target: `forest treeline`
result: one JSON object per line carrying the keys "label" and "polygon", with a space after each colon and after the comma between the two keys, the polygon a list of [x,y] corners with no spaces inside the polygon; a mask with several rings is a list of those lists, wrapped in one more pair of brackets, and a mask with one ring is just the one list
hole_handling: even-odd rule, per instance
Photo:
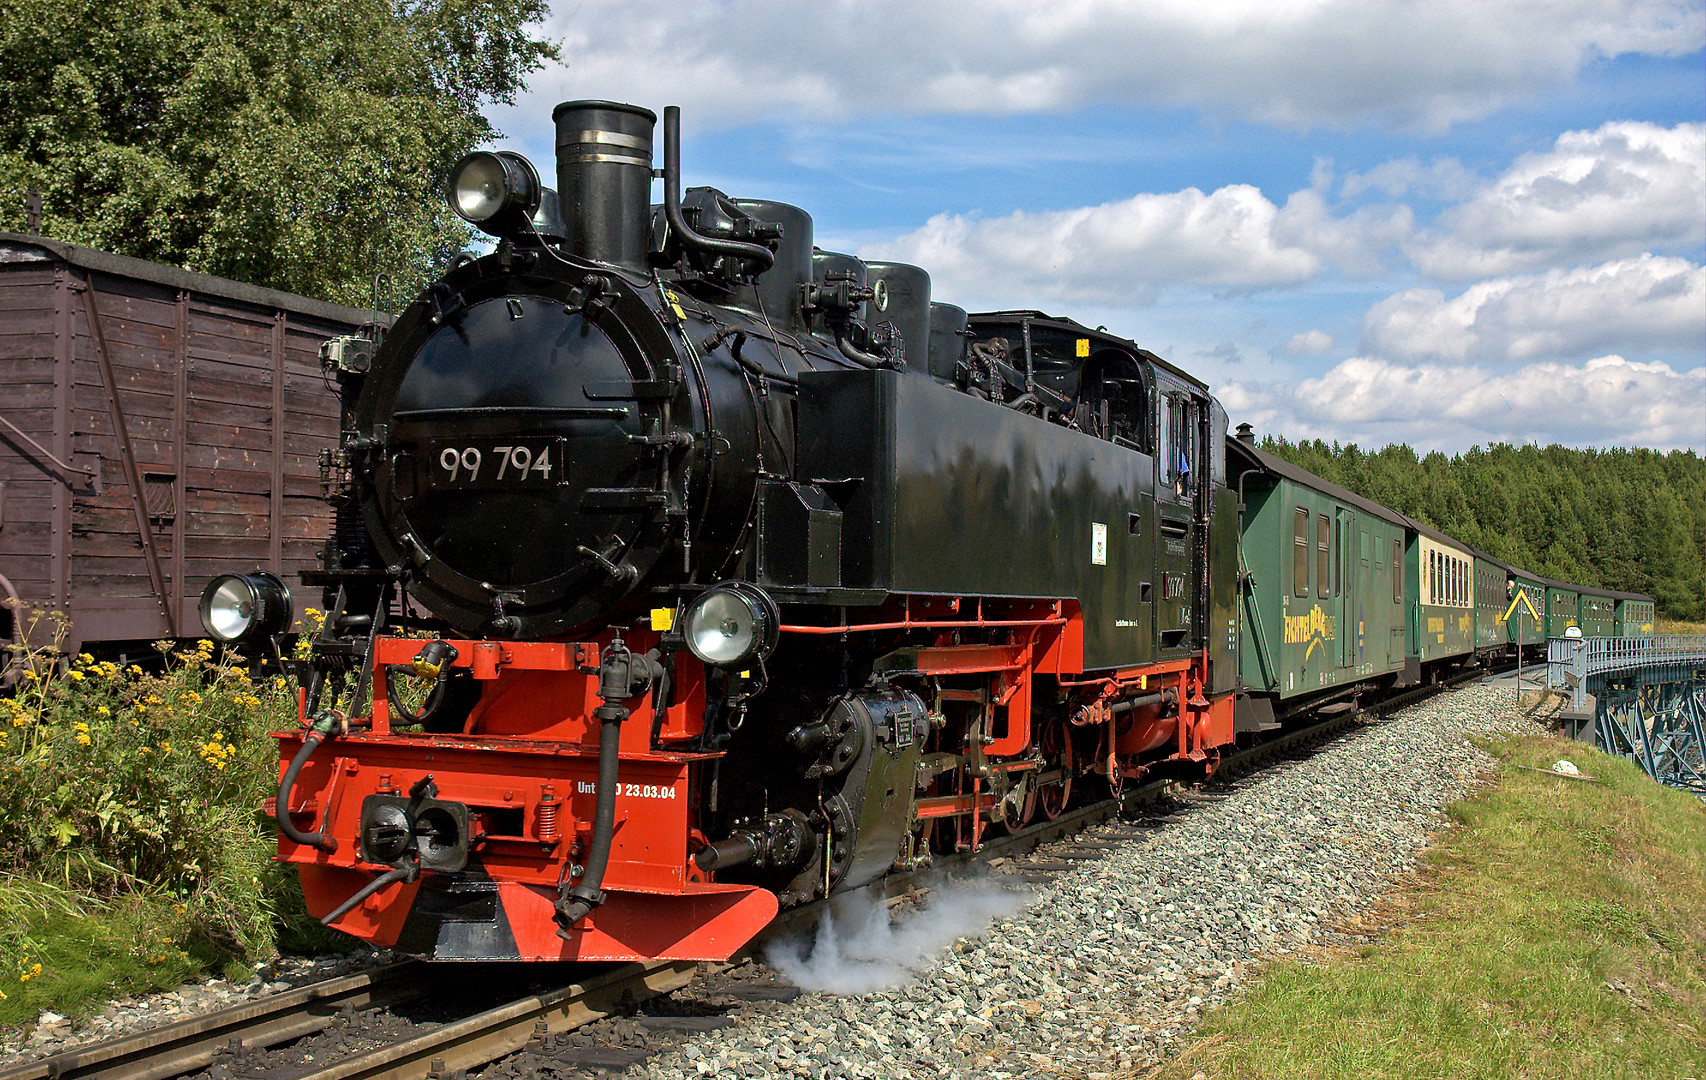
{"label": "forest treeline", "polygon": [[1706,619],[1706,461],[1692,451],[1606,450],[1497,444],[1449,456],[1435,450],[1421,457],[1407,444],[1390,445],[1374,452],[1317,440],[1294,443],[1268,436],[1261,448],[1347,489],[1443,531],[1506,562],[1544,576],[1607,589],[1639,592],[1654,597],[1660,617],[1692,621]]}

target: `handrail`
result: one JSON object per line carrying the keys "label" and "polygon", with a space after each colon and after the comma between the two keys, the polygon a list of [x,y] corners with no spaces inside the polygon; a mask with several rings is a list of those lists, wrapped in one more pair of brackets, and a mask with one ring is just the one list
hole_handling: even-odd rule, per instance
{"label": "handrail", "polygon": [[1662,666],[1699,666],[1706,663],[1706,635],[1656,635],[1649,637],[1553,637],[1548,640],[1548,687],[1568,687],[1572,691],[1573,707],[1579,710],[1585,707],[1586,685],[1590,677],[1610,672]]}

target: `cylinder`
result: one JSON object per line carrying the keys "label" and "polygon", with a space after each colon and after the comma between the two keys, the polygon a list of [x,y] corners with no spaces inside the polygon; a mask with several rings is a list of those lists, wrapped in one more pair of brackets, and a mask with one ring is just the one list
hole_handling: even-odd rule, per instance
{"label": "cylinder", "polygon": [[733,199],[735,206],[756,220],[781,223],[782,235],[773,266],[760,275],[754,284],[739,287],[730,301],[732,305],[763,314],[774,326],[796,332],[806,329],[801,310],[800,286],[813,281],[813,222],[808,212],[792,205],[765,200]]}
{"label": "cylinder", "polygon": [[639,272],[647,270],[651,211],[652,155],[655,114],[643,107],[603,101],[576,101],[559,104],[552,113],[556,129],[557,187],[564,244],[573,255]]}
{"label": "cylinder", "polygon": [[967,345],[968,314],[964,308],[947,303],[933,302],[930,306],[929,372],[931,377],[951,385],[956,383],[958,365],[965,357]]}
{"label": "cylinder", "polygon": [[885,322],[892,323],[900,332],[908,365],[916,370],[925,367],[928,361],[930,334],[930,279],[927,272],[914,265],[892,262],[873,261],[867,263],[867,280],[874,293],[866,308],[866,318],[872,328]]}

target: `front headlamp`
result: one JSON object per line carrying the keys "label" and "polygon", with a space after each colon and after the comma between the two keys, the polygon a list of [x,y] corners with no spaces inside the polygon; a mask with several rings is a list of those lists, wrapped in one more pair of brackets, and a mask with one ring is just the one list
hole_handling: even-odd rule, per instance
{"label": "front headlamp", "polygon": [[215,577],[204,590],[198,606],[201,621],[208,634],[216,640],[229,643],[249,638],[277,634],[288,628],[294,618],[289,590],[280,578],[263,570],[248,574],[228,574]]}
{"label": "front headlamp", "polygon": [[451,171],[447,191],[450,206],[459,216],[492,235],[501,237],[518,228],[538,210],[542,199],[542,184],[534,166],[519,154],[508,151],[478,151],[463,157]]}
{"label": "front headlamp", "polygon": [[716,585],[699,596],[688,606],[683,621],[684,636],[690,651],[705,664],[715,667],[739,667],[766,658],[775,647],[780,631],[779,611],[775,603],[765,592],[746,582],[732,581]]}

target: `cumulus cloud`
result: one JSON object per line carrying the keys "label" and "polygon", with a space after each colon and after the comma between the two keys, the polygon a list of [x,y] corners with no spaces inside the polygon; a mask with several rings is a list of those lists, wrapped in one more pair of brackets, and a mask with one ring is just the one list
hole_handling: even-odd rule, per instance
{"label": "cumulus cloud", "polygon": [[1473,365],[1411,366],[1365,357],[1346,359],[1321,377],[1303,381],[1293,388],[1234,384],[1220,390],[1233,422],[1249,421],[1260,431],[1282,432],[1291,439],[1319,437],[1374,446],[1403,441],[1422,449],[1464,446],[1495,441],[1706,449],[1706,366],[1680,371],[1662,362],[1641,363],[1610,354],[1575,365],[1553,362],[1532,364],[1507,373]]}
{"label": "cumulus cloud", "polygon": [[1372,354],[1408,360],[1487,361],[1587,357],[1613,348],[1625,351],[1697,351],[1706,334],[1706,269],[1683,259],[1647,255],[1592,267],[1483,281],[1450,298],[1435,289],[1407,289],[1374,305],[1364,317],[1361,349]]}
{"label": "cumulus cloud", "polygon": [[1322,259],[1300,243],[1279,240],[1282,211],[1250,185],[1231,185],[1207,194],[1193,187],[1175,193],[1147,194],[1097,206],[979,219],[957,214],[939,214],[913,233],[862,249],[861,256],[910,262],[929,267],[938,292],[948,295],[985,296],[1002,288],[1016,300],[1025,297],[1067,298],[1080,301],[1151,300],[1159,285],[1183,283],[1224,290],[1242,290],[1298,284],[1317,275]]}
{"label": "cumulus cloud", "polygon": [[804,10],[783,0],[582,0],[558,5],[546,31],[563,42],[564,63],[535,78],[528,109],[545,112],[558,100],[585,97],[682,104],[700,125],[745,123],[757,119],[842,119],[886,113],[1032,113],[1110,102],[1140,107],[1193,107],[1241,118],[1296,125],[1343,124],[1377,119],[1402,126],[1437,129],[1563,85],[1588,61],[1628,53],[1679,56],[1699,49],[1706,34],[1695,0],[1515,0],[1493,5],[1466,0],[1421,4],[1400,0],[1221,0],[1068,0],[1041,6],[1031,0],[831,1]]}
{"label": "cumulus cloud", "polygon": [[1570,131],[1559,137],[1551,151],[1523,156],[1493,182],[1441,215],[1437,227],[1419,233],[1407,246],[1408,256],[1421,272],[1439,280],[1463,280],[1669,249],[1698,249],[1706,239],[1706,125],[1696,123],[1667,128],[1645,123],[1615,122],[1593,131]]}

